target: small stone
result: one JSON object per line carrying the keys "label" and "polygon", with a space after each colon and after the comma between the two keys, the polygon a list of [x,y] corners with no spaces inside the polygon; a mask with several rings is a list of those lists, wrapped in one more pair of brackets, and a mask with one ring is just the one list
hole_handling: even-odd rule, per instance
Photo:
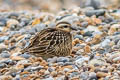
{"label": "small stone", "polygon": [[64,72],[69,72],[71,70],[68,68],[64,68]]}
{"label": "small stone", "polygon": [[40,23],[40,19],[34,19],[32,23],[32,26]]}
{"label": "small stone", "polygon": [[2,58],[9,58],[10,56],[10,55],[7,51],[3,51],[0,55]]}
{"label": "small stone", "polygon": [[117,32],[120,26],[119,24],[115,24],[111,26],[108,32],[109,35],[113,35],[116,31]]}
{"label": "small stone", "polygon": [[10,38],[7,36],[1,36],[0,39],[0,43],[4,41],[4,40],[8,40]]}
{"label": "small stone", "polygon": [[0,18],[0,26],[5,26],[6,24],[7,19],[5,18]]}
{"label": "small stone", "polygon": [[45,73],[43,74],[48,75],[51,73],[48,71],[49,70],[45,71]]}
{"label": "small stone", "polygon": [[96,76],[100,78],[103,77],[105,77],[109,74],[107,73],[102,72],[98,72],[97,71]]}
{"label": "small stone", "polygon": [[88,26],[88,22],[86,21],[81,23],[81,27],[87,27]]}
{"label": "small stone", "polygon": [[41,66],[32,67],[31,66],[27,68],[24,70],[31,71],[35,71],[40,70],[44,68],[45,67]]}
{"label": "small stone", "polygon": [[91,47],[88,45],[87,44],[84,48],[85,53],[90,53],[91,51]]}
{"label": "small stone", "polygon": [[7,22],[7,27],[11,27],[12,25],[16,25],[20,23],[16,20],[14,19],[9,19]]}
{"label": "small stone", "polygon": [[92,32],[88,31],[89,32],[85,32],[83,35],[83,36],[87,36],[91,37],[92,36]]}
{"label": "small stone", "polygon": [[110,44],[110,39],[105,39],[101,44],[102,47],[105,47]]}
{"label": "small stone", "polygon": [[12,77],[16,77],[14,76],[18,75],[14,72],[10,74]]}
{"label": "small stone", "polygon": [[5,44],[1,43],[0,44],[0,53],[5,50],[7,50],[7,46]]}
{"label": "small stone", "polygon": [[87,31],[92,32],[99,32],[101,31],[97,28],[99,27],[89,25],[85,30],[84,28],[84,32],[89,32]]}
{"label": "small stone", "polygon": [[105,65],[105,61],[101,59],[93,59],[89,61],[89,65],[93,65],[97,64],[101,65]]}
{"label": "small stone", "polygon": [[46,25],[44,24],[38,24],[34,26],[35,30],[38,32],[46,28]]}
{"label": "small stone", "polygon": [[19,14],[20,13],[12,12],[10,13],[9,13],[7,17],[9,18],[16,19],[18,18]]}
{"label": "small stone", "polygon": [[54,71],[52,72],[51,73],[51,74],[53,77],[57,77],[57,73],[58,72]]}
{"label": "small stone", "polygon": [[5,68],[7,65],[4,63],[0,63],[0,68]]}
{"label": "small stone", "polygon": [[78,39],[83,40],[83,36],[81,35],[76,35],[75,34],[74,39],[76,38],[80,38]]}
{"label": "small stone", "polygon": [[90,17],[94,15],[99,16],[103,16],[105,14],[105,10],[100,9],[98,10],[89,10],[85,12],[86,16],[89,16]]}
{"label": "small stone", "polygon": [[89,57],[81,57],[75,61],[75,64],[79,66],[82,66],[85,62],[89,60]]}
{"label": "small stone", "polygon": [[10,58],[14,61],[24,60],[26,58],[24,58],[20,56],[11,56]]}
{"label": "small stone", "polygon": [[50,77],[45,79],[46,80],[54,80],[54,79],[51,75]]}
{"label": "small stone", "polygon": [[87,0],[85,4],[87,6],[93,7],[95,9],[99,9],[101,6],[100,1],[96,0]]}
{"label": "small stone", "polygon": [[27,59],[30,58],[31,55],[26,53],[22,54],[20,56]]}
{"label": "small stone", "polygon": [[80,78],[84,80],[87,80],[88,78],[88,74],[84,72],[83,71],[80,75]]}
{"label": "small stone", "polygon": [[48,57],[47,62],[53,63],[57,62],[57,57],[52,57],[54,58],[49,58]]}
{"label": "small stone", "polygon": [[102,36],[98,34],[96,34],[93,38],[91,42],[89,43],[92,44],[97,44],[101,42],[101,40]]}
{"label": "small stone", "polygon": [[49,67],[48,70],[50,72],[55,71],[55,68],[53,67]]}
{"label": "small stone", "polygon": [[57,62],[69,62],[69,58],[65,57],[58,57]]}
{"label": "small stone", "polygon": [[98,80],[98,79],[95,72],[90,72],[89,75],[89,80]]}
{"label": "small stone", "polygon": [[61,66],[64,65],[64,62],[57,62],[59,66],[60,64]]}

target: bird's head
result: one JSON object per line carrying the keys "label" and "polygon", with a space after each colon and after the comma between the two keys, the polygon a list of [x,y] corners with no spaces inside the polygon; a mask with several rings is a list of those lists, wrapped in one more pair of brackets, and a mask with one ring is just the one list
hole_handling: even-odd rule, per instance
{"label": "bird's head", "polygon": [[56,28],[67,32],[72,32],[70,31],[75,30],[70,23],[66,22],[60,22],[56,24]]}

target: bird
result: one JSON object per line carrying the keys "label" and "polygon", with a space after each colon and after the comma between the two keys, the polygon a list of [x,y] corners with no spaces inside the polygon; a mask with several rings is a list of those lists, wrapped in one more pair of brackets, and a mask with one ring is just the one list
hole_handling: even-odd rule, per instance
{"label": "bird", "polygon": [[54,28],[48,28],[44,29],[39,32],[31,39],[30,38],[30,43],[27,47],[20,51],[23,53],[27,52],[38,57],[41,57],[46,60],[46,59],[51,58],[56,56],[58,57],[62,57],[69,56],[72,52],[72,40],[73,38],[71,32],[73,30],[75,30],[75,28],[71,26],[72,25],[68,22],[62,21],[64,22],[58,22]]}

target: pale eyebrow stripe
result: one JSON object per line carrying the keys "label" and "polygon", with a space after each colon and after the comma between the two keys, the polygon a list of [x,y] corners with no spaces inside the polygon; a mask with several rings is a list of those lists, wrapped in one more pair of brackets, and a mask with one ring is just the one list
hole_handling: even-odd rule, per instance
{"label": "pale eyebrow stripe", "polygon": [[63,24],[72,25],[70,23],[66,22],[59,22],[61,23],[57,23],[56,26],[58,26],[59,24]]}

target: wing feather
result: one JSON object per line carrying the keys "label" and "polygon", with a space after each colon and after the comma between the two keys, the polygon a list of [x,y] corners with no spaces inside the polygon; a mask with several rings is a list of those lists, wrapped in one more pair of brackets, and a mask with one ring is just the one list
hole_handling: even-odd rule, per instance
{"label": "wing feather", "polygon": [[68,39],[67,38],[66,40],[67,36],[66,37],[67,33],[63,33],[63,31],[55,29],[56,28],[48,28],[46,29],[45,29],[35,35],[31,40],[30,44],[26,49],[25,47],[25,51],[27,51],[34,54],[42,56],[45,55],[49,55],[53,56],[51,55],[59,56],[59,54],[63,54],[65,53],[61,53],[59,52],[64,52],[64,48],[67,48],[63,46],[62,48],[62,45],[70,44],[68,43],[66,43]]}

